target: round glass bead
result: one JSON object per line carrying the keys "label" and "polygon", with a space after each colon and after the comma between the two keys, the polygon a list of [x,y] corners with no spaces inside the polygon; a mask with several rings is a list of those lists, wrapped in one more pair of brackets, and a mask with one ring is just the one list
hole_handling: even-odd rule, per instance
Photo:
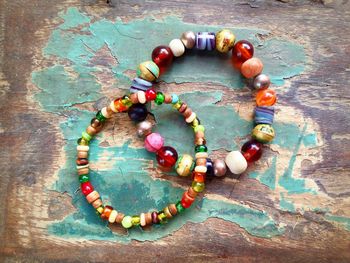
{"label": "round glass bead", "polygon": [[252,44],[249,42],[245,40],[240,40],[242,41],[238,41],[234,46],[232,52],[232,62],[235,68],[240,69],[242,64],[247,60],[253,57],[254,52],[254,48]]}
{"label": "round glass bead", "polygon": [[145,138],[144,145],[146,149],[147,150],[151,152],[156,152],[162,148],[164,144],[164,138],[158,133],[151,133]]}
{"label": "round glass bead", "polygon": [[106,119],[103,115],[101,111],[98,111],[96,115],[96,120],[97,118],[100,122],[104,122]]}
{"label": "round glass bead", "polygon": [[156,80],[159,76],[159,67],[152,61],[147,61],[142,63],[138,66],[138,67],[136,72],[138,77],[139,77],[147,81],[149,81],[151,82]]}
{"label": "round glass bead", "polygon": [[256,126],[255,127],[252,132],[252,137],[256,140],[262,143],[266,143],[270,142],[274,139],[275,135],[275,134],[274,130],[272,126],[267,124],[260,124]]}
{"label": "round glass bead", "polygon": [[185,212],[185,209],[181,203],[181,201],[180,201],[176,203],[177,214],[178,212],[179,214],[183,212],[184,210]]}
{"label": "round glass bead", "polygon": [[157,105],[159,105],[163,104],[163,103],[165,99],[165,97],[163,93],[161,92],[157,92],[156,97],[154,101]]}
{"label": "round glass bead", "polygon": [[148,109],[147,111],[146,105],[142,104],[135,104],[129,108],[128,115],[129,116],[131,120],[136,121],[144,121],[146,118],[148,114]]}
{"label": "round glass bead", "polygon": [[201,183],[204,183],[206,178],[206,173],[198,172],[193,172],[193,181]]}
{"label": "round glass bead", "polygon": [[138,216],[132,216],[131,222],[132,220],[132,225],[134,225],[135,226],[140,224],[140,217]]}
{"label": "round glass bead", "polygon": [[80,183],[84,183],[89,181],[89,176],[86,174],[82,175],[79,176],[79,181]]}
{"label": "round glass bead", "polygon": [[179,101],[179,99],[178,95],[174,94],[171,95],[172,100],[173,101],[170,103],[175,104]]}
{"label": "round glass bead", "polygon": [[175,149],[169,146],[164,146],[158,150],[157,153],[156,158],[159,165],[165,167],[171,167],[175,165],[178,158],[178,155]]}
{"label": "round glass bead", "polygon": [[152,53],[152,59],[155,64],[159,67],[160,73],[161,74],[163,74],[171,64],[173,60],[173,54],[171,50],[168,46],[159,46],[155,48]]}
{"label": "round glass bead", "polygon": [[79,138],[77,141],[77,144],[80,145],[85,145],[85,146],[89,145],[89,141],[87,141],[83,138]]}
{"label": "round glass bead", "polygon": [[196,153],[201,152],[207,152],[207,147],[204,145],[198,145],[195,147],[195,151]]}
{"label": "round glass bead", "polygon": [[183,154],[185,155],[180,156],[177,161],[175,167],[175,169],[178,175],[181,176],[188,176],[194,168],[195,163],[194,162],[192,156],[188,154]]}
{"label": "round glass bead", "polygon": [[234,35],[230,30],[224,29],[216,33],[216,49],[220,52],[226,53],[227,52],[233,48],[235,40],[235,36]]}
{"label": "round glass bead", "polygon": [[85,183],[81,183],[81,190],[82,192],[85,196],[92,192],[94,189],[90,182],[83,182]]}
{"label": "round glass bead", "polygon": [[151,101],[156,99],[156,95],[157,95],[156,91],[153,89],[148,89],[148,91],[147,89],[145,93],[146,99],[147,101]]}
{"label": "round glass bead", "polygon": [[192,187],[194,190],[194,191],[198,193],[204,191],[205,185],[204,183],[193,181],[192,183]]}
{"label": "round glass bead", "polygon": [[214,166],[212,160],[210,158],[206,158],[206,164],[207,170],[206,174],[209,178],[214,177]]}
{"label": "round glass bead", "polygon": [[125,216],[122,220],[121,224],[122,224],[123,227],[127,229],[132,227],[133,223],[132,225],[132,217],[130,216]]}
{"label": "round glass bead", "polygon": [[264,90],[259,90],[256,95],[256,104],[259,106],[270,106],[274,105],[277,99],[275,91],[270,89],[262,89]]}
{"label": "round glass bead", "polygon": [[247,161],[248,162],[254,162],[260,159],[260,158],[262,154],[262,144],[257,141],[253,140],[251,140],[247,142],[242,146],[241,151],[244,157]]}

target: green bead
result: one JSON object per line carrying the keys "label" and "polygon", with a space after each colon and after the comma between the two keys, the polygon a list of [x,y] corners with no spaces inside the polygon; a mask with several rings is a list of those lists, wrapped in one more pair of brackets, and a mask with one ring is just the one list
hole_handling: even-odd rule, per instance
{"label": "green bead", "polygon": [[200,182],[193,181],[192,183],[192,187],[195,192],[199,193],[204,191],[205,185],[204,183],[200,183]]}
{"label": "green bead", "polygon": [[80,175],[79,178],[80,183],[88,182],[89,180],[89,176],[86,174],[82,174],[84,175]]}
{"label": "green bead", "polygon": [[160,212],[158,215],[158,218],[161,224],[163,224],[167,223],[167,218],[164,212]]}
{"label": "green bead", "polygon": [[101,111],[98,111],[96,115],[96,120],[97,118],[100,122],[104,122],[106,119],[103,115]]}
{"label": "green bead", "polygon": [[121,100],[121,101],[124,106],[131,107],[133,105],[129,96],[125,95],[124,95]]}
{"label": "green bead", "polygon": [[185,209],[182,205],[180,200],[178,203],[177,201],[176,207],[177,211],[179,214],[185,211]]}
{"label": "green bead", "polygon": [[132,216],[132,217],[131,221],[133,226],[135,226],[140,224],[140,217],[138,216]]}
{"label": "green bead", "polygon": [[89,145],[89,142],[82,138],[80,138],[77,140],[77,144],[80,145],[85,145],[85,146]]}
{"label": "green bead", "polygon": [[160,105],[164,102],[165,98],[164,94],[161,92],[157,92],[156,97],[157,98],[153,101],[158,105]]}
{"label": "green bead", "polygon": [[207,152],[207,147],[204,145],[198,145],[195,147],[195,151],[196,153],[201,152]]}
{"label": "green bead", "polygon": [[194,132],[202,131],[203,133],[205,131],[205,127],[203,125],[199,125],[194,127]]}
{"label": "green bead", "polygon": [[85,141],[89,142],[92,138],[92,136],[90,135],[85,131],[82,132],[82,137]]}
{"label": "green bead", "polygon": [[132,217],[130,216],[125,216],[122,220],[121,224],[122,224],[123,227],[127,229],[132,227],[133,226],[132,221]]}

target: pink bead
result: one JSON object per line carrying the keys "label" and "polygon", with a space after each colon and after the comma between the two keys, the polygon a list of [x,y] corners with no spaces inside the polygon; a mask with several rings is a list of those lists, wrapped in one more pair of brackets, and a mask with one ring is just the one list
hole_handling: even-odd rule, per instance
{"label": "pink bead", "polygon": [[161,148],[163,147],[164,143],[164,138],[158,133],[151,133],[145,138],[145,142],[144,144],[146,149],[151,152],[156,152]]}

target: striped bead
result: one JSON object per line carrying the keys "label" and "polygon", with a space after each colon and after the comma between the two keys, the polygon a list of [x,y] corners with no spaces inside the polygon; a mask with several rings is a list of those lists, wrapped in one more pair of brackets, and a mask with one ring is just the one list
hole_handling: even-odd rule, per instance
{"label": "striped bead", "polygon": [[261,106],[255,108],[255,123],[258,124],[272,124],[274,119],[274,107],[268,106]]}
{"label": "striped bead", "polygon": [[131,93],[135,93],[139,91],[145,91],[150,88],[152,87],[152,83],[146,80],[139,78],[134,78],[131,85],[130,90]]}
{"label": "striped bead", "polygon": [[216,46],[215,41],[215,33],[213,32],[198,32],[196,35],[196,48],[200,50],[206,50],[210,51],[215,49]]}

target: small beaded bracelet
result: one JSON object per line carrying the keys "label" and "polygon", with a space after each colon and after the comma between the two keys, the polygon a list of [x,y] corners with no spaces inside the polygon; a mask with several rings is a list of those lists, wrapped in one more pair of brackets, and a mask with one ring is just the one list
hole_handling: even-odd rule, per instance
{"label": "small beaded bracelet", "polygon": [[[110,105],[101,109],[91,121],[91,125],[87,127],[86,131],[82,132],[82,137],[78,140],[77,153],[77,168],[82,192],[86,197],[87,201],[94,207],[101,218],[109,221],[109,223],[120,223],[124,228],[128,228],[139,225],[143,227],[148,225],[166,223],[171,218],[180,213],[191,206],[198,194],[204,190],[205,186],[205,176],[207,171],[206,162],[208,156],[204,136],[204,128],[193,111],[174,94],[171,96],[160,92],[156,92],[150,88],[145,91],[139,91],[130,95],[112,101]],[[153,101],[160,106],[163,102],[167,104],[173,104],[173,107],[183,114],[186,122],[192,126],[196,137],[195,156],[195,163],[191,155],[185,154],[180,158],[177,166],[177,170],[181,170],[181,174],[189,174],[194,171],[192,185],[184,193],[181,200],[175,204],[171,204],[160,211],[142,213],[138,216],[126,216],[122,213],[118,212],[108,205],[104,206],[99,194],[94,188],[91,183],[88,175],[89,169],[89,163],[88,159],[89,143],[95,134],[100,131],[106,119],[111,118],[113,113],[128,111],[129,117],[135,121],[143,121],[138,126],[138,136],[145,137],[145,148],[151,152],[156,152],[157,160],[158,164],[164,168],[169,168],[175,165],[178,159],[178,155],[175,149],[169,146],[164,146],[164,139],[157,133],[152,133],[152,123],[143,120],[147,117],[147,110],[144,105],[144,103]]]}

